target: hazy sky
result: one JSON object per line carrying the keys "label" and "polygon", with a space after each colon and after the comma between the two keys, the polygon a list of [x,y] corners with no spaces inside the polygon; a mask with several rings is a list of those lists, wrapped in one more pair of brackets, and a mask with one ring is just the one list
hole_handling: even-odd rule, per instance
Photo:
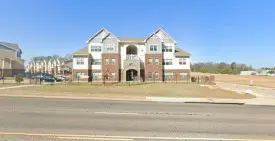
{"label": "hazy sky", "polygon": [[151,33],[160,27],[167,31],[172,37],[178,41],[178,46],[192,54],[192,59],[195,63],[199,61],[228,62],[235,61],[241,63],[251,64],[256,68],[266,66],[271,67],[275,66],[275,0],[189,0],[125,0],[39,0],[0,0],[1,7],[0,16],[0,41],[12,42],[18,43],[23,51],[23,58],[27,60],[34,56],[58,54],[62,56],[76,51],[80,48],[86,46],[85,41],[97,31],[103,27],[114,33],[117,37],[147,37]]}

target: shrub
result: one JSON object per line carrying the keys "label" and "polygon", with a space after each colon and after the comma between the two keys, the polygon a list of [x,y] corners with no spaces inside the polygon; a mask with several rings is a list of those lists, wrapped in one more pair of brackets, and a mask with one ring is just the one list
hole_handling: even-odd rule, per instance
{"label": "shrub", "polygon": [[22,74],[18,74],[15,76],[15,80],[17,83],[21,83],[24,79],[23,80],[23,75]]}
{"label": "shrub", "polygon": [[197,78],[195,77],[191,77],[191,82],[196,82],[197,80]]}

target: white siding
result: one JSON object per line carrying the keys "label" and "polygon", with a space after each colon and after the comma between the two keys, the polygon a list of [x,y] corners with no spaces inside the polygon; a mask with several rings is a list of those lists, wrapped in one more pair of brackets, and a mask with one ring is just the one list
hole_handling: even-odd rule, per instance
{"label": "white siding", "polygon": [[77,58],[73,58],[73,69],[88,69],[88,62],[89,62],[87,57],[84,57],[84,64],[79,65],[78,66],[76,62]]}
{"label": "white siding", "polygon": [[190,58],[186,58],[186,65],[179,65],[179,58],[166,58],[168,59],[172,59],[173,61],[173,65],[163,65],[163,68],[168,70],[171,69],[175,70],[180,69],[190,69]]}
{"label": "white siding", "polygon": [[120,49],[121,59],[121,69],[124,69],[123,64],[123,63],[126,58],[126,49],[129,45],[133,45],[137,47],[137,54],[142,62],[145,62],[145,56],[146,50],[146,46],[142,44],[123,44]]}
{"label": "white siding", "polygon": [[[89,48],[89,52],[92,56],[92,59],[102,59],[103,45],[102,43],[89,43],[88,48]],[[91,52],[91,46],[101,46],[101,52]],[[102,70],[101,65],[95,65],[87,64],[92,66],[90,67],[95,70],[101,70],[101,68]]]}

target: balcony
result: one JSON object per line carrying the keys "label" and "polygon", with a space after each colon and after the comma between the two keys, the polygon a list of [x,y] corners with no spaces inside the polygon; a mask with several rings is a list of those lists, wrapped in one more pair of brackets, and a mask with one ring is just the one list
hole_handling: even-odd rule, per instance
{"label": "balcony", "polygon": [[126,55],[126,60],[134,60],[139,61],[140,59],[137,55],[129,54],[130,55]]}
{"label": "balcony", "polygon": [[128,54],[130,55],[126,55],[126,57],[124,61],[124,69],[127,70],[132,69],[139,70],[141,66],[141,62],[139,56],[131,54],[132,55]]}

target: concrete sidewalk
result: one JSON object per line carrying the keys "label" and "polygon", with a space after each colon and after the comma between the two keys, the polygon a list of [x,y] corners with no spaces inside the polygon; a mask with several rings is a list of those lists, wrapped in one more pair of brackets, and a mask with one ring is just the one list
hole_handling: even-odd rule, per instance
{"label": "concrete sidewalk", "polygon": [[191,103],[200,103],[221,104],[233,104],[244,105],[242,104],[251,105],[264,105],[275,106],[275,99],[256,98],[252,99],[229,99],[209,98],[191,98],[185,97],[187,98],[175,97],[149,97],[137,96],[121,95],[109,96],[100,94],[96,95],[81,95],[83,94],[68,95],[64,94],[60,95],[43,95],[35,94],[37,95],[31,94],[1,94],[0,92],[0,97],[18,97],[35,98],[39,98],[60,99],[74,99],[99,100],[107,100],[128,101],[136,101],[165,102],[170,102]]}
{"label": "concrete sidewalk", "polygon": [[226,90],[235,91],[239,93],[243,93],[247,90],[251,90],[253,95],[254,95],[258,98],[264,98],[271,99],[275,99],[275,88],[269,88],[256,86],[252,86],[239,84],[228,83],[220,82],[216,82],[216,84],[218,87]]}
{"label": "concrete sidewalk", "polygon": [[19,88],[25,87],[36,86],[40,86],[38,85],[19,85],[17,86],[10,86],[4,87],[0,87],[0,90],[10,89]]}
{"label": "concrete sidewalk", "polygon": [[220,104],[233,104],[244,105],[242,104],[249,105],[260,105],[271,106],[275,106],[275,99],[256,98],[252,99],[228,99],[210,98],[179,98],[161,97],[146,97],[147,102],[148,101],[163,102],[175,102],[192,103],[203,103]]}

